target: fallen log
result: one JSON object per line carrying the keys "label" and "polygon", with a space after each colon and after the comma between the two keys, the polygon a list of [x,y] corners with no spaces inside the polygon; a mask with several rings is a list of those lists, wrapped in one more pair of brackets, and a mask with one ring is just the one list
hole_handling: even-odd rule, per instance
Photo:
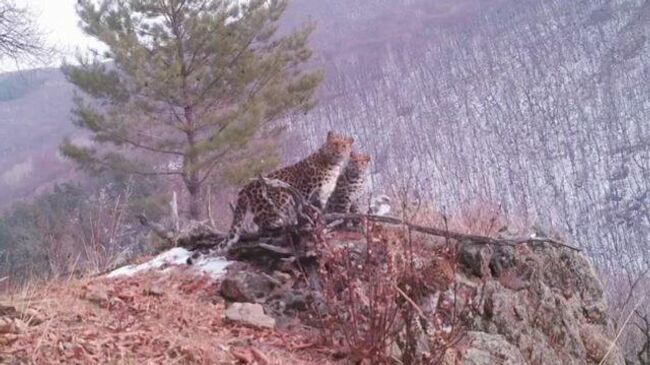
{"label": "fallen log", "polygon": [[364,214],[355,214],[351,213],[347,214],[337,213],[327,214],[324,217],[327,223],[338,220],[359,219],[366,219],[371,221],[396,225],[403,225],[414,231],[434,236],[451,239],[459,241],[463,240],[478,244],[493,245],[508,245],[513,246],[525,243],[530,244],[543,244],[547,243],[556,246],[567,248],[576,251],[581,251],[581,249],[550,237],[532,237],[510,238],[494,238],[486,236],[470,234],[466,234],[433,227],[429,227],[413,224],[393,217]]}
{"label": "fallen log", "polygon": [[[405,226],[414,231],[434,236],[461,241],[469,241],[476,244],[493,245],[504,245],[515,246],[521,244],[548,244],[581,252],[581,249],[550,237],[493,238],[486,236],[456,232],[444,229],[413,224],[394,217],[351,213],[347,214],[331,213],[322,216],[326,223],[337,221],[355,219],[366,219],[373,222]],[[252,251],[256,250],[267,251],[273,251],[269,248],[286,245],[286,232],[311,232],[313,228],[306,228],[297,225],[293,225],[279,230],[271,235],[267,232],[248,232],[242,233],[239,242],[232,247],[235,253],[243,250]],[[226,235],[218,232],[201,232],[195,235],[190,234],[172,239],[176,245],[191,250],[203,250],[216,248]],[[140,221],[151,228],[153,232],[165,239],[169,239],[169,232],[149,223],[146,217]],[[288,253],[280,250],[276,253],[282,255],[288,255]]]}

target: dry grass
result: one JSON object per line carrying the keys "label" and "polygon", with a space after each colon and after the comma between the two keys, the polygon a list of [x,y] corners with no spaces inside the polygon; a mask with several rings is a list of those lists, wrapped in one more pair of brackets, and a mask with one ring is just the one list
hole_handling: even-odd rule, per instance
{"label": "dry grass", "polygon": [[[456,291],[452,284],[455,277],[455,252],[452,247],[442,245],[432,246],[426,243],[430,238],[415,237],[400,227],[388,227],[370,224],[364,245],[361,249],[327,243],[322,246],[321,277],[323,285],[323,295],[326,308],[321,318],[321,327],[333,346],[341,348],[353,363],[382,364],[394,363],[415,364],[438,364],[441,360],[440,356],[462,339],[464,332],[463,318],[467,308],[461,304],[466,295]],[[448,296],[449,300],[441,299]]]}
{"label": "dry grass", "polygon": [[622,349],[626,358],[639,361],[645,365],[644,358],[650,356],[650,336],[646,335],[650,332],[646,321],[650,316],[650,305],[646,305],[650,296],[650,285],[648,280],[649,270],[638,272],[625,267],[618,272],[601,271],[600,276],[603,280],[609,303],[609,312],[618,338],[617,342]]}
{"label": "dry grass", "polygon": [[445,212],[442,208],[427,204],[402,204],[395,207],[394,215],[407,221],[414,224],[444,228],[460,233],[481,235],[491,237],[495,237],[500,229],[506,225],[509,229],[525,235],[527,229],[531,226],[531,222],[506,217],[500,205],[481,200],[480,200],[461,206],[460,208],[450,212]]}
{"label": "dry grass", "polygon": [[205,277],[194,276],[179,269],[170,274],[149,274],[115,280],[103,279],[90,279],[52,282],[42,286],[26,286],[23,291],[0,299],[2,305],[15,307],[18,313],[13,320],[17,328],[6,333],[0,333],[0,363],[64,364],[71,363],[96,364],[228,364],[237,363],[237,359],[249,359],[253,362],[276,364],[328,364],[329,351],[312,342],[313,336],[305,330],[275,331],[251,329],[224,322],[222,315],[224,308],[217,295],[218,284]]}

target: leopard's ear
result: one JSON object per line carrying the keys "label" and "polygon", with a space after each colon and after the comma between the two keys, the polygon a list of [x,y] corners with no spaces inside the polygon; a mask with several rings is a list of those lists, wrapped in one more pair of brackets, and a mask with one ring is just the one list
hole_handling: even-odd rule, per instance
{"label": "leopard's ear", "polygon": [[330,141],[335,138],[335,133],[332,131],[328,131],[327,138],[328,141]]}
{"label": "leopard's ear", "polygon": [[354,143],[354,139],[353,137],[349,137],[348,140],[349,143],[352,144]]}
{"label": "leopard's ear", "polygon": [[370,161],[371,159],[370,155],[366,154],[357,154],[355,159],[361,162],[366,162],[366,163]]}

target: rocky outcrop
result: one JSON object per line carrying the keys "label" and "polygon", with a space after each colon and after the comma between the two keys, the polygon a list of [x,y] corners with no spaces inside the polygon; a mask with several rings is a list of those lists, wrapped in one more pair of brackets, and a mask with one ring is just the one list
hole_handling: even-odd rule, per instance
{"label": "rocky outcrop", "polygon": [[[426,236],[418,238],[410,257],[399,230],[376,225],[369,234],[371,238],[352,232],[336,232],[325,239],[325,247],[316,260],[322,267],[308,276],[304,270],[277,271],[267,262],[266,269],[252,263],[232,265],[222,282],[220,292],[227,301],[234,302],[225,314],[228,319],[254,326],[247,318],[273,316],[281,328],[295,320],[308,320],[321,316],[329,320],[328,331],[335,336],[348,330],[360,329],[368,334],[349,355],[354,359],[373,355],[363,352],[366,340],[372,342],[371,321],[393,312],[390,324],[383,327],[388,340],[376,347],[386,346],[394,358],[411,359],[403,363],[417,363],[441,354],[444,365],[512,364],[625,365],[620,348],[612,344],[613,332],[609,322],[603,288],[592,265],[580,251],[549,241],[530,241],[543,243],[510,244],[518,241],[506,241],[502,244],[465,240],[441,243]],[[383,309],[398,305],[384,313],[368,304],[375,301],[383,304]],[[356,328],[345,318],[356,318]]]}
{"label": "rocky outcrop", "polygon": [[[458,274],[457,281],[463,286],[473,288],[475,295],[468,299],[476,310],[471,312],[468,324],[469,336],[462,344],[469,347],[463,351],[451,350],[462,364],[513,363],[546,364],[599,364],[607,354],[606,364],[617,365],[625,363],[618,347],[610,348],[613,336],[606,312],[607,306],[602,287],[593,268],[585,256],[577,252],[545,245],[535,246],[524,245],[516,247],[502,246],[496,248],[471,244],[461,244],[459,259],[462,268]],[[487,353],[500,361],[496,362],[486,361]]]}

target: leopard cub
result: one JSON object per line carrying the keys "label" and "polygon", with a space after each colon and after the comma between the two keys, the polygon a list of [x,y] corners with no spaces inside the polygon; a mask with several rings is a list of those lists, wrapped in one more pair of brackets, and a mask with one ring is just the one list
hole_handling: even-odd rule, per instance
{"label": "leopard cub", "polygon": [[325,211],[329,213],[355,213],[359,212],[357,202],[365,190],[368,175],[369,165],[371,159],[369,155],[352,152],[349,160],[344,171],[338,178],[335,189],[328,201]]}
{"label": "leopard cub", "polygon": [[[319,207],[324,207],[334,189],[338,178],[350,157],[353,139],[333,132],[329,132],[325,143],[315,152],[295,164],[267,174],[265,178],[271,180],[279,180],[287,184],[299,192],[304,199]],[[242,188],[239,193],[237,202],[233,216],[233,221],[227,237],[221,245],[221,249],[226,249],[239,240],[245,217],[248,212],[252,213],[253,221],[260,230],[271,230],[295,223],[296,219],[295,204],[294,199],[290,192],[280,188],[270,186],[259,179],[255,179]]]}

